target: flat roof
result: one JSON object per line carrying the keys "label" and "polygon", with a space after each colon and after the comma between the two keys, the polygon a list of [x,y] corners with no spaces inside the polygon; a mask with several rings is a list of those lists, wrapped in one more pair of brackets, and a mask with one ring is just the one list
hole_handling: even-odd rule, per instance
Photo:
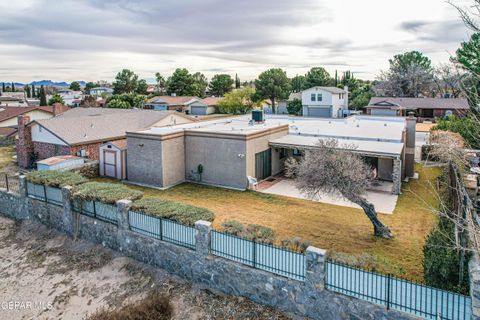
{"label": "flat roof", "polygon": [[185,131],[191,131],[217,133],[223,133],[245,135],[282,126],[288,125],[289,129],[289,134],[297,136],[306,136],[342,139],[369,140],[388,142],[402,142],[403,132],[406,125],[406,118],[397,117],[354,116],[340,119],[297,117],[274,115],[266,115],[265,122],[252,125],[250,121],[250,115],[245,116],[221,118],[207,121],[163,127],[153,127],[146,130],[135,131],[141,133],[159,135],[175,133]]}

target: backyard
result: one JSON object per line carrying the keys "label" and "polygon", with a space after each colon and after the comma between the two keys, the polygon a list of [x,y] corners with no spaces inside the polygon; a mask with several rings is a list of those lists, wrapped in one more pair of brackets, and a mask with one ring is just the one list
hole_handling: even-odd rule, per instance
{"label": "backyard", "polygon": [[[156,189],[134,186],[129,187],[145,192],[145,196],[159,197],[210,209],[215,213],[214,228],[220,228],[223,221],[233,219],[246,223],[259,224],[274,228],[280,240],[286,237],[300,237],[310,241],[314,246],[329,250],[334,258],[345,260],[382,272],[389,272],[407,279],[418,281],[423,281],[423,247],[426,237],[436,222],[436,218],[430,209],[438,204],[432,187],[442,168],[417,166],[416,170],[419,174],[419,180],[412,180],[404,185],[393,215],[381,215],[380,219],[388,225],[396,236],[394,240],[376,239],[373,235],[373,228],[362,210],[334,205],[249,191],[244,192],[187,183],[162,191]],[[98,179],[104,181],[109,179]]]}

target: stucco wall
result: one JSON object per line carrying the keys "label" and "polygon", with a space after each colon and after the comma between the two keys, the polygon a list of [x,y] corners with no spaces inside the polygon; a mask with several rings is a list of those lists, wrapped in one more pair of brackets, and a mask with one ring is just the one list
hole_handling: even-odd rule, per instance
{"label": "stucco wall", "polygon": [[204,169],[201,182],[216,185],[240,189],[245,189],[247,185],[246,152],[246,141],[240,137],[222,138],[218,136],[213,137],[206,134],[205,135],[187,132],[185,139],[185,145],[186,163],[185,168],[187,180],[190,177],[192,172],[197,172],[198,165],[202,164]]}
{"label": "stucco wall", "polygon": [[162,146],[159,140],[132,137],[127,135],[127,168],[128,180],[133,182],[161,187],[163,184],[163,176],[162,172],[163,168],[162,159]]}
{"label": "stucco wall", "polygon": [[162,145],[162,152],[163,174],[163,187],[167,187],[172,186],[185,181],[185,140],[183,132],[181,134],[177,134],[176,137],[161,141]]}
{"label": "stucco wall", "polygon": [[378,158],[378,178],[383,180],[392,181],[393,161],[393,159],[387,158]]}

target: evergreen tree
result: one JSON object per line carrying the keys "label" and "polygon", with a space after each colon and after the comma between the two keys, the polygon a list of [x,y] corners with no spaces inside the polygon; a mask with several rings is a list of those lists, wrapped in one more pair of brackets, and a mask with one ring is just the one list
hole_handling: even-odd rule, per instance
{"label": "evergreen tree", "polygon": [[26,93],[27,98],[31,98],[31,91],[29,85],[27,84],[24,89]]}
{"label": "evergreen tree", "polygon": [[2,82],[2,92],[6,92],[6,89],[5,84],[6,83]]}
{"label": "evergreen tree", "polygon": [[238,76],[238,74],[236,74],[235,77],[235,88],[238,89],[239,89],[241,85],[240,80]]}
{"label": "evergreen tree", "polygon": [[34,84],[32,84],[31,92],[31,96],[32,98],[36,98],[37,96],[36,89]]}
{"label": "evergreen tree", "polygon": [[15,92],[15,87],[14,82],[12,82],[11,91],[14,92]]}
{"label": "evergreen tree", "polygon": [[335,83],[334,84],[336,88],[338,85],[338,74],[336,69],[335,71],[335,82],[334,80]]}
{"label": "evergreen tree", "polygon": [[40,90],[40,106],[47,106],[47,101],[45,89],[43,85],[41,85]]}

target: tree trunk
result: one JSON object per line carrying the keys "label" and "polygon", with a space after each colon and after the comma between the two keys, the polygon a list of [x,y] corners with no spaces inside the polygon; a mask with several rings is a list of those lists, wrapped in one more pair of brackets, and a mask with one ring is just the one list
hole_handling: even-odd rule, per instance
{"label": "tree trunk", "polygon": [[374,236],[389,239],[390,239],[394,238],[389,228],[385,225],[379,220],[373,204],[364,199],[361,199],[357,204],[361,206],[367,216],[373,225],[374,229]]}
{"label": "tree trunk", "polygon": [[275,97],[271,97],[272,105],[272,114],[276,114],[275,109],[276,109],[275,102]]}

